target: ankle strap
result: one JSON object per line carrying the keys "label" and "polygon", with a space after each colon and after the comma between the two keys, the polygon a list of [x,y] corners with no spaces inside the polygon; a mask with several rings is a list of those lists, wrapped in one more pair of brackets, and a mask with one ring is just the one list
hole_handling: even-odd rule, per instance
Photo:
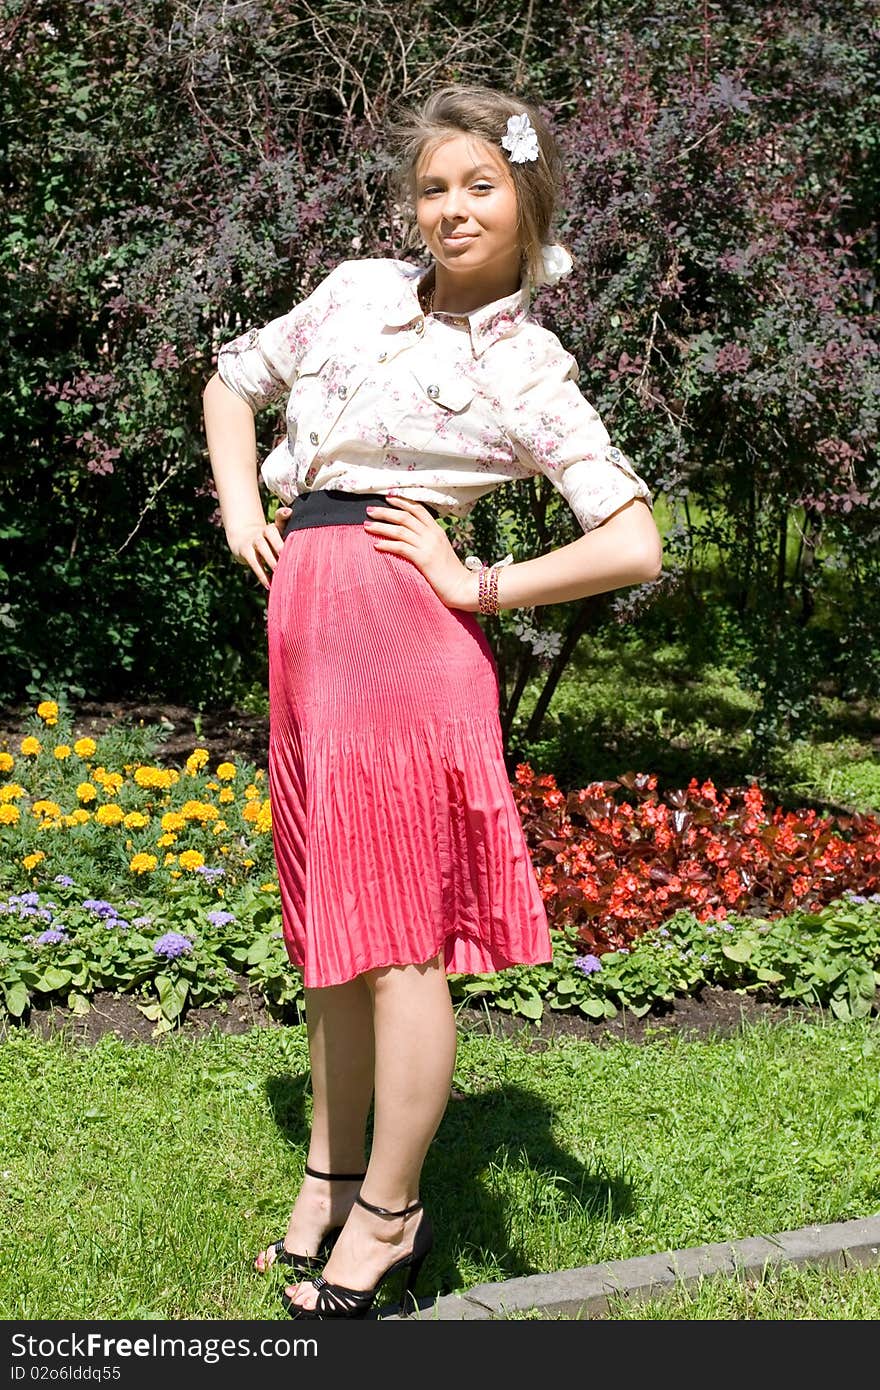
{"label": "ankle strap", "polygon": [[365,1178],[365,1172],[357,1173],[324,1173],[318,1171],[305,1164],[305,1173],[313,1177],[321,1179],[330,1180],[359,1181]]}
{"label": "ankle strap", "polygon": [[418,1210],[422,1207],[422,1202],[418,1200],[409,1206],[399,1211],[392,1211],[383,1207],[372,1204],[364,1199],[359,1193],[354,1200],[368,1210],[378,1215],[393,1217],[397,1217],[406,1216]]}

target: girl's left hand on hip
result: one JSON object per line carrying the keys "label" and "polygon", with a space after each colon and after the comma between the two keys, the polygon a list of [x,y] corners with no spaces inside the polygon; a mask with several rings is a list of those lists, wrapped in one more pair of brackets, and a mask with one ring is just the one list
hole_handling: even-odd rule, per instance
{"label": "girl's left hand on hip", "polygon": [[376,549],[401,555],[415,565],[426,578],[437,595],[448,608],[476,610],[476,578],[458,558],[442,526],[423,505],[388,492],[386,496],[392,505],[370,507],[364,526],[368,533],[376,537],[374,544]]}

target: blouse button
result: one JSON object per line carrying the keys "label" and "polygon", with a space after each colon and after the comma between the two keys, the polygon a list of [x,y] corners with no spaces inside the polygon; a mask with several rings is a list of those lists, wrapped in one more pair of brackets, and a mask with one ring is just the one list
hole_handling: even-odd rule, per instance
{"label": "blouse button", "polygon": [[319,441],[319,437],[317,432],[312,431],[309,436],[311,444],[316,446]]}
{"label": "blouse button", "polygon": [[338,389],[338,394],[340,398],[345,399],[348,393],[346,385],[341,385]]}
{"label": "blouse button", "polygon": [[380,363],[386,361],[388,355],[387,351],[382,351],[378,356],[378,360]]}
{"label": "blouse button", "polygon": [[427,395],[433,399],[436,399],[439,394],[439,386],[432,384],[427,387]]}
{"label": "blouse button", "polygon": [[614,446],[609,449],[609,454],[612,459],[618,459],[620,456],[620,450]]}
{"label": "blouse button", "polygon": [[419,319],[415,326],[415,331],[418,336],[424,333],[424,327],[425,329],[424,320]]}

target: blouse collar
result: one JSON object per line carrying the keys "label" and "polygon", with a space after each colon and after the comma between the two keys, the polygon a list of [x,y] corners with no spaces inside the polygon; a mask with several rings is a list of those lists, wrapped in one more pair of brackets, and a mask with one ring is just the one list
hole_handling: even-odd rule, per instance
{"label": "blouse collar", "polygon": [[[468,323],[473,355],[478,358],[491,343],[511,332],[528,314],[531,297],[531,281],[525,272],[518,289],[513,293],[467,313],[447,316]],[[402,284],[398,301],[389,307],[385,320],[389,325],[400,326],[421,318],[423,313],[417,293],[423,282],[433,283],[435,268],[433,261],[428,268],[406,265],[407,278]],[[438,311],[438,318],[444,316],[442,311]]]}

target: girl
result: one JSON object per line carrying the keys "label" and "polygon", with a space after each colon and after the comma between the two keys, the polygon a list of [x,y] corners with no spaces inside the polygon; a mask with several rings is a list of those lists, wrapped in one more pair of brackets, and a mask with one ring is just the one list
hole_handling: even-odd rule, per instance
{"label": "girl", "polygon": [[[256,1257],[259,1271],[283,1263],[298,1277],[281,1296],[291,1317],[364,1316],[391,1271],[407,1271],[401,1310],[432,1242],[431,1224],[419,1198],[422,1164],[447,1105],[456,1052],[456,1030],[446,974],[490,972],[551,959],[548,923],[502,757],[497,666],[476,614],[566,601],[657,578],[662,556],[648,489],[576,386],[576,361],[529,313],[532,287],[558,279],[572,264],[562,247],[550,245],[560,164],[551,131],[534,106],[503,91],[456,85],[443,88],[395,128],[399,176],[430,261],[427,267],[392,259],[346,260],[288,313],[224,345],[203,396],[208,447],[229,548],[268,590],[270,800],[286,950],[303,973],[313,1100],[308,1164],[285,1236]],[[573,543],[522,563],[462,564],[437,518],[467,515],[478,498],[509,481],[545,473],[571,506],[585,534]],[[258,488],[253,412],[287,395],[287,439],[264,460],[261,479],[285,504],[267,524]],[[373,1103],[372,1144],[365,1164],[366,1125]]]}

